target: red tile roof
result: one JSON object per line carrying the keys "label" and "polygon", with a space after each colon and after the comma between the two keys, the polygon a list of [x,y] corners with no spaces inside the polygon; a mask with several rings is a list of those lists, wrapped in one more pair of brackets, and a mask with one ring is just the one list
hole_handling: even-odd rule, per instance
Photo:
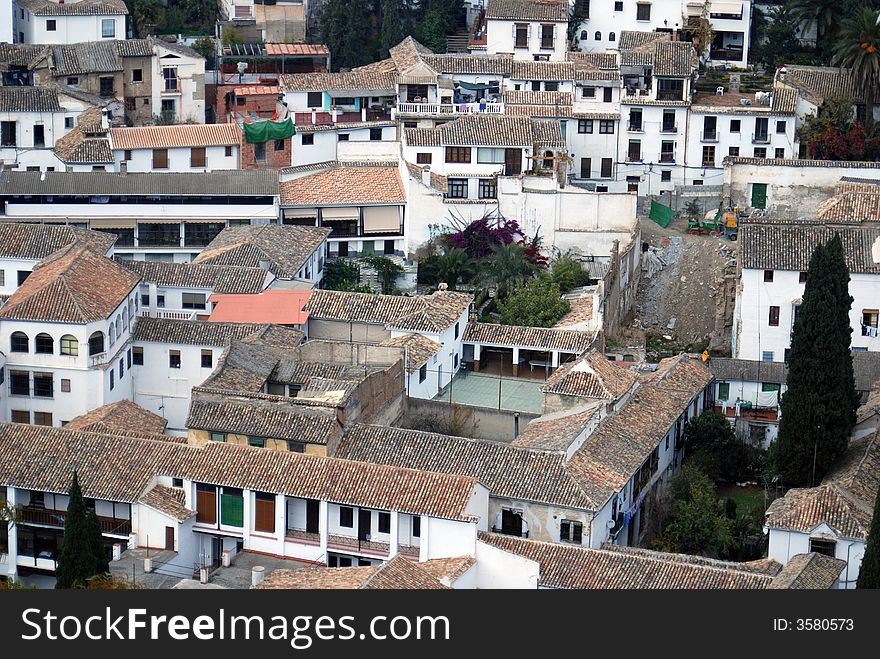
{"label": "red tile roof", "polygon": [[299,43],[295,44],[283,43],[265,43],[266,55],[329,55],[329,49],[324,44],[309,44]]}
{"label": "red tile roof", "polygon": [[309,314],[304,308],[312,291],[307,290],[268,290],[258,294],[213,294],[210,299],[215,304],[209,320],[214,321],[255,323],[269,323],[285,325],[302,325],[307,322]]}
{"label": "red tile roof", "polygon": [[406,203],[406,198],[401,177],[396,167],[336,167],[326,171],[280,182],[281,204],[310,205],[320,206],[333,204]]}
{"label": "red tile roof", "polygon": [[219,124],[191,124],[114,128],[109,131],[113,150],[125,150],[147,148],[191,147],[236,145],[240,144],[240,129],[236,123],[223,123]]}

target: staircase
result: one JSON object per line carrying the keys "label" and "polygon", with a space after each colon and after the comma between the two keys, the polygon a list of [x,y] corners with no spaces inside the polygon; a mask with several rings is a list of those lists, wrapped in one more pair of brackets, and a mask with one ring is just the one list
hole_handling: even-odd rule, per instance
{"label": "staircase", "polygon": [[469,53],[468,47],[470,43],[470,32],[466,29],[462,29],[461,31],[447,36],[447,40],[446,53]]}

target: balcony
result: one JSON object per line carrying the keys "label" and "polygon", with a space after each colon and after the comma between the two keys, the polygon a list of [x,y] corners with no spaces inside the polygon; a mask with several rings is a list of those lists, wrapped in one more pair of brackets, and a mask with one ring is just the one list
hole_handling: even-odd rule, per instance
{"label": "balcony", "polygon": [[734,61],[739,62],[743,61],[744,51],[742,48],[710,48],[710,60],[723,61]]}
{"label": "balcony", "polygon": [[675,158],[673,152],[661,152],[659,156],[659,162],[664,163],[675,163]]}
{"label": "balcony", "polygon": [[290,541],[306,544],[320,545],[320,534],[306,531],[302,529],[288,528],[286,531],[286,539]]}
{"label": "balcony", "polygon": [[140,314],[141,316],[151,318],[158,318],[178,320],[196,320],[197,311],[170,311],[158,310],[154,311],[146,310],[142,310]]}
{"label": "balcony", "polygon": [[713,130],[711,131],[702,131],[700,135],[701,135],[701,142],[719,142],[719,134],[717,130]]}
{"label": "balcony", "polygon": [[662,133],[673,134],[678,132],[677,126],[673,124],[671,125],[665,125],[665,124],[661,126],[660,132]]}
{"label": "balcony", "polygon": [[[63,528],[66,520],[66,511],[60,511],[26,506],[19,509],[19,519],[21,523]],[[131,520],[110,518],[98,516],[102,534],[127,535],[131,533]]]}
{"label": "balcony", "polygon": [[107,350],[102,352],[94,354],[89,354],[89,366],[94,367],[106,363],[108,356]]}
{"label": "balcony", "polygon": [[769,133],[753,133],[752,138],[752,143],[757,144],[770,144],[770,138]]}
{"label": "balcony", "polygon": [[627,129],[628,132],[636,132],[640,133],[644,132],[643,125],[641,122],[629,122]]}
{"label": "balcony", "polygon": [[417,560],[420,554],[420,547],[416,546],[404,545],[399,545],[398,550],[400,554],[406,557],[415,559]]}
{"label": "balcony", "polygon": [[448,104],[422,103],[399,103],[396,109],[396,114],[479,114],[483,113],[492,114],[503,114],[504,110],[504,103],[470,103]]}
{"label": "balcony", "polygon": [[362,540],[357,537],[329,534],[327,546],[328,550],[355,551],[362,553],[368,553],[383,556],[387,556],[390,551],[390,545],[386,543],[367,540]]}

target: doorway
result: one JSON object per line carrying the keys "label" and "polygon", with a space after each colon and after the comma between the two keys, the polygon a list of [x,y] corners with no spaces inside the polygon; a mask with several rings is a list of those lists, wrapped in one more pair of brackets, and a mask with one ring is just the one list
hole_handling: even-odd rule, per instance
{"label": "doorway", "polygon": [[369,541],[371,534],[371,526],[372,514],[370,510],[359,509],[358,518],[358,537],[359,541]]}
{"label": "doorway", "polygon": [[166,526],[165,529],[165,544],[164,549],[170,551],[175,551],[175,531],[174,527]]}

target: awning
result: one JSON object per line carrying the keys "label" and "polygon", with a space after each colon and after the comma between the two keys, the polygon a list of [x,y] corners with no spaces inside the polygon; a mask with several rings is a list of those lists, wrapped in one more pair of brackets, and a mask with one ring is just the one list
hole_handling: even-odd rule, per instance
{"label": "awning", "polygon": [[138,220],[138,226],[142,226],[152,224],[180,224],[181,220],[180,218],[173,219],[171,218],[154,218],[156,219],[142,220]]}
{"label": "awning", "polygon": [[387,233],[391,232],[396,233],[400,233],[400,215],[398,206],[380,206],[378,207],[366,207],[363,209],[364,213],[364,224],[363,229],[365,233]]}
{"label": "awning", "polygon": [[710,7],[710,14],[741,15],[743,10],[743,6],[741,2],[731,2],[711,2]]}
{"label": "awning", "polygon": [[317,208],[284,208],[283,213],[285,218],[317,218]]}
{"label": "awning", "polygon": [[215,223],[226,224],[225,218],[187,218],[184,220],[185,224],[204,223]]}
{"label": "awning", "polygon": [[321,208],[322,219],[329,220],[345,220],[358,219],[359,217],[358,207],[330,207],[330,208]]}
{"label": "awning", "polygon": [[489,83],[469,83],[464,81],[460,81],[456,84],[461,88],[472,91],[488,90],[490,86]]}
{"label": "awning", "polygon": [[88,226],[92,229],[132,229],[136,226],[137,220],[133,219],[91,219]]}

